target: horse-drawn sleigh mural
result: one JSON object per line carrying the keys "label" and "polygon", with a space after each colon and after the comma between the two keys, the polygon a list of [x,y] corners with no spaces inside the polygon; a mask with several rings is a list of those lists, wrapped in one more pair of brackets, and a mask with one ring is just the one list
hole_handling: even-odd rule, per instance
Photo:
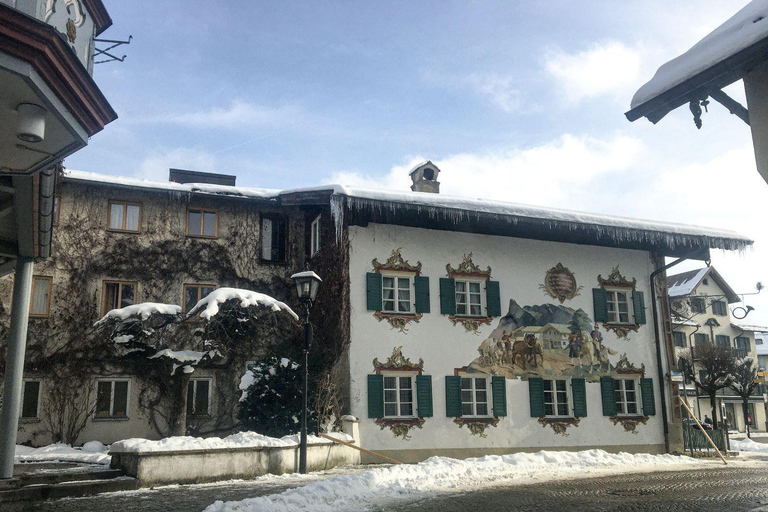
{"label": "horse-drawn sleigh mural", "polygon": [[497,327],[478,347],[478,357],[468,365],[468,371],[517,378],[564,376],[584,378],[588,381],[599,381],[600,377],[614,374],[620,361],[626,361],[626,354],[612,362],[610,357],[619,353],[606,345],[599,327],[581,308],[577,310],[558,304],[546,304],[520,307],[515,300],[511,300],[509,313],[501,318]]}

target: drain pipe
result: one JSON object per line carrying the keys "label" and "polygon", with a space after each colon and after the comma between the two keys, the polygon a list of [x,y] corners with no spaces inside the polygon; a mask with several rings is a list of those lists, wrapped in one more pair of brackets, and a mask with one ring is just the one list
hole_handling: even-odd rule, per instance
{"label": "drain pipe", "polygon": [[[701,325],[697,324],[696,328],[689,336],[689,344],[691,356],[691,364],[692,372],[695,372],[695,359],[694,344],[693,340],[696,333],[700,329]],[[694,381],[694,391],[698,392],[696,393],[696,403],[698,414],[698,418],[701,418],[700,403],[698,391]]]}
{"label": "drain pipe", "polygon": [[675,260],[671,263],[665,265],[650,273],[652,313],[653,317],[656,353],[661,403],[665,451],[669,454],[669,432],[666,393],[664,381],[664,369],[662,365],[662,353],[659,329],[659,314],[657,304],[655,280],[660,274],[697,254],[701,253],[702,249],[698,249]]}

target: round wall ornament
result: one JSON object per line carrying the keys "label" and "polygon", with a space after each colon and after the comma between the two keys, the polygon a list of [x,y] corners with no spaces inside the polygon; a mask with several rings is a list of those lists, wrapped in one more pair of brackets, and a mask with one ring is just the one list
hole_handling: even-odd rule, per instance
{"label": "round wall ornament", "polygon": [[561,262],[555,266],[548,270],[545,277],[544,284],[540,285],[544,292],[552,297],[557,299],[562,303],[567,299],[571,299],[581,294],[579,292],[584,286],[578,286],[574,274],[568,268],[563,266]]}

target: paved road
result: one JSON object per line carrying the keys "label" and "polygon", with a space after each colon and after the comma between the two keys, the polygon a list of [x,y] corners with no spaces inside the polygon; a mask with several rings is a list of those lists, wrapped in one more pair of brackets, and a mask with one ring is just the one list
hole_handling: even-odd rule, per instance
{"label": "paved road", "polygon": [[[483,511],[568,512],[578,511],[599,512],[608,511],[651,512],[659,511],[734,512],[751,511],[768,504],[768,458],[761,460],[744,461],[724,467],[713,463],[683,471],[667,471],[648,474],[625,474],[533,484],[487,488],[469,492],[430,494],[374,504],[368,510],[372,512],[452,512],[477,511],[479,505]],[[236,500],[282,492],[286,489],[344,472],[358,472],[358,469],[347,469],[302,480],[295,477],[259,481],[167,487],[130,492],[115,493],[83,498],[21,504],[3,507],[3,512],[37,511],[46,512],[111,512],[115,511],[148,512],[200,511],[216,500]]]}

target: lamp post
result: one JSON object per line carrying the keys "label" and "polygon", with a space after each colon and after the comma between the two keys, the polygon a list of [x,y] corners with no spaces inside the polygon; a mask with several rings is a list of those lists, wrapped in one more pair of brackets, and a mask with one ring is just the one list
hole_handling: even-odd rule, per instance
{"label": "lamp post", "polygon": [[309,318],[309,312],[312,304],[315,299],[319,286],[322,281],[320,277],[312,271],[304,271],[291,276],[296,286],[297,293],[303,309],[304,315],[304,341],[303,354],[304,358],[303,369],[302,413],[301,420],[300,445],[299,473],[306,474],[307,470],[307,423],[308,401],[308,354],[312,342],[313,334]]}

